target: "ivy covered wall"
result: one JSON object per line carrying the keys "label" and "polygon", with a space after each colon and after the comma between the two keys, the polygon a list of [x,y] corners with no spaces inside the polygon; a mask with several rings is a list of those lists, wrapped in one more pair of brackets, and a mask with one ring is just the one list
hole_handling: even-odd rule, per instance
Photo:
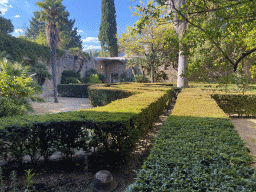
{"label": "ivy covered wall", "polygon": [[[23,57],[26,56],[30,59],[30,64],[31,62],[32,66],[36,64],[38,60],[39,56],[43,62],[47,62],[50,58],[50,48],[47,46],[41,45],[22,38],[17,38],[13,36],[6,34],[0,32],[0,52],[5,51],[9,55],[11,59],[18,62],[23,63],[24,60]],[[58,55],[58,57],[62,56],[65,52],[62,50],[57,49]]]}

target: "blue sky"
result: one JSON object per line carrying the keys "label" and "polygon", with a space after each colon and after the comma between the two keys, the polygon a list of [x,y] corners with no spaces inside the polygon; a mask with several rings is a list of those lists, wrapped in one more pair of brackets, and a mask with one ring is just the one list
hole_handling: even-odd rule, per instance
{"label": "blue sky", "polygon": [[[75,19],[74,27],[77,27],[80,35],[82,36],[83,46],[84,49],[100,49],[100,43],[98,40],[98,35],[100,23],[101,15],[101,0],[63,0],[63,5],[66,6],[66,10],[70,13],[69,19]],[[37,7],[36,2],[39,0],[0,0],[0,11],[4,14],[0,15],[11,20],[14,26],[15,32],[12,33],[13,36],[23,35],[23,29],[29,26],[29,21],[33,16],[33,12],[41,10]],[[134,7],[141,2],[140,0],[136,0],[132,2],[131,0],[115,0],[116,16],[117,25],[120,29],[117,30],[119,34],[126,29],[126,26],[132,26],[135,21],[136,23],[137,18],[132,16],[132,13],[129,7]],[[142,0],[142,2],[146,4],[147,0]]]}

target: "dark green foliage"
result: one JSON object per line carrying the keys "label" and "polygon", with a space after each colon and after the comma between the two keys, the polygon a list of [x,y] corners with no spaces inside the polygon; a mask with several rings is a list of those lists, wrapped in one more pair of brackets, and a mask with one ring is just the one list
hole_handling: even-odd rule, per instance
{"label": "dark green foliage", "polygon": [[98,73],[99,80],[103,81],[102,82],[103,84],[106,80],[106,76],[104,74]]}
{"label": "dark green foliage", "polygon": [[104,106],[118,99],[126,98],[132,95],[133,93],[129,91],[125,91],[118,89],[112,89],[101,87],[102,88],[96,87],[91,87],[89,88],[88,89],[88,97],[90,100],[90,102],[94,107],[99,106]]}
{"label": "dark green foliage", "polygon": [[244,115],[248,116],[252,116],[255,117],[256,115],[256,96],[254,95],[239,95],[225,94],[227,95],[221,94],[214,94],[210,96],[217,102],[217,103],[222,110],[229,115],[239,114],[238,115],[239,117]]}
{"label": "dark green foliage", "polygon": [[[160,130],[149,156],[144,163],[141,170],[137,174],[135,183],[129,186],[127,191],[206,191],[255,191],[256,185],[256,177],[255,170],[251,166],[253,163],[253,158],[249,153],[244,143],[240,138],[231,121],[227,117],[219,118],[214,118],[215,114],[211,111],[218,111],[218,106],[209,104],[211,99],[198,93],[196,89],[185,89],[180,93],[177,101],[172,113]],[[183,105],[185,100],[192,94],[194,96],[190,98],[200,102],[190,102],[189,107],[196,109],[194,106],[203,105],[200,109],[204,112],[204,117],[196,116],[193,110],[184,112],[187,108],[187,105]],[[178,115],[183,113],[187,116]],[[200,101],[204,99],[208,102]]]}
{"label": "dark green foliage", "polygon": [[[10,60],[15,61],[22,63],[24,62],[23,57],[24,56],[26,56],[32,60],[25,64],[29,64],[33,67],[35,67],[32,71],[37,73],[38,74],[45,75],[45,77],[50,77],[50,74],[46,71],[41,69],[37,69],[38,65],[39,65],[36,58],[41,57],[42,61],[45,62],[49,60],[50,60],[50,50],[48,46],[46,46],[40,45],[34,42],[32,42],[22,38],[17,38],[10,35],[6,35],[2,33],[0,33],[0,52],[4,52],[5,51],[9,56]],[[58,57],[62,56],[65,52],[59,49],[57,49],[57,53]],[[44,68],[46,67],[45,65]]]}
{"label": "dark green foliage", "polygon": [[37,57],[43,56],[42,57],[42,59],[47,60],[51,59],[50,58],[50,49],[46,46],[40,45],[36,43],[20,38],[17,38],[10,35],[7,35],[0,33],[0,43],[1,41],[0,48],[0,52],[5,51],[9,55],[11,59],[16,61],[19,62],[23,62],[23,56],[27,56],[31,59],[31,63],[34,64],[37,62]]}
{"label": "dark green foliage", "polygon": [[[70,19],[71,20],[68,19],[69,15],[70,15],[68,11],[63,11],[63,15],[66,21],[66,23],[60,22],[59,23],[58,27],[62,41],[61,40],[60,45],[61,49],[67,50],[71,48],[77,47],[82,48],[82,43],[81,36],[78,34],[77,27],[74,28],[75,18],[74,20]],[[27,29],[25,33],[25,35],[28,39],[33,40],[37,40],[35,39],[39,38],[40,34],[45,35],[45,22],[41,22],[37,20],[41,17],[40,16],[38,12],[34,12],[34,16],[30,21],[30,25]],[[65,8],[67,7],[63,6],[65,10]]]}
{"label": "dark green foliage", "polygon": [[91,74],[98,74],[97,70],[93,68],[91,68],[85,72],[85,77],[84,75],[83,81],[84,83],[88,83],[90,79]]}
{"label": "dark green foliage", "polygon": [[45,28],[44,22],[40,22],[38,19],[40,18],[40,16],[38,12],[34,12],[34,17],[32,17],[30,21],[29,20],[30,24],[29,28],[26,29],[25,36],[31,40],[36,40],[37,36],[39,35],[40,31],[43,33]]}
{"label": "dark green foliage", "polygon": [[134,77],[134,81],[138,83],[149,83],[149,79],[143,75],[141,74],[136,75]]}
{"label": "dark green foliage", "polygon": [[62,95],[60,96],[66,97],[70,97],[83,98],[87,98],[88,96],[88,89],[87,91],[88,87],[92,84],[78,84],[74,85],[60,84],[58,86],[58,93]]}
{"label": "dark green foliage", "polygon": [[101,41],[101,46],[103,50],[108,50],[109,52],[110,57],[117,57],[118,53],[117,36],[116,17],[115,13],[116,15],[114,0],[102,0],[101,3],[101,14],[102,12],[101,19],[101,23],[98,36],[100,43]]}
{"label": "dark green foliage", "polygon": [[[59,113],[53,114],[26,116],[19,116],[7,118],[1,118],[0,125],[0,148],[2,145],[1,155],[9,153],[21,163],[23,155],[30,154],[36,162],[35,155],[37,151],[47,161],[51,154],[58,150],[62,151],[68,159],[72,156],[74,149],[82,148],[86,151],[92,147],[96,147],[102,142],[105,150],[105,151],[118,152],[126,157],[133,148],[139,137],[147,131],[152,125],[153,120],[161,113],[170,97],[170,91],[167,92],[151,92],[134,95],[121,101],[117,100],[106,106],[94,109]],[[95,131],[91,138],[88,137],[88,130]],[[136,102],[136,107],[133,106]],[[123,107],[119,106],[126,105]]]}
{"label": "dark green foliage", "polygon": [[85,75],[82,81],[85,83],[90,83],[90,76],[93,74],[97,74],[99,78],[99,80],[101,80],[103,84],[105,82],[106,78],[104,74],[98,73],[96,69],[92,68],[91,68],[85,72]]}
{"label": "dark green foliage", "polygon": [[153,189],[156,191],[255,191],[256,183],[256,179],[254,169],[248,166],[253,163],[253,159],[248,152],[230,120],[211,118],[192,117],[182,116],[173,116],[171,115],[161,129],[149,156],[143,165],[137,176],[136,181],[127,191],[150,191]]}
{"label": "dark green foliage", "polygon": [[73,70],[64,70],[62,73],[61,80],[61,84],[77,83],[79,83],[81,80],[81,75],[80,73],[76,73],[74,77],[74,73]]}
{"label": "dark green foliage", "polygon": [[6,34],[12,33],[14,31],[14,27],[10,19],[5,19],[4,17],[0,16],[0,32]]}
{"label": "dark green foliage", "polygon": [[124,71],[121,75],[120,73],[120,78],[119,76],[120,82],[133,82],[134,81],[134,77],[133,76],[129,78],[128,78],[126,73]]}

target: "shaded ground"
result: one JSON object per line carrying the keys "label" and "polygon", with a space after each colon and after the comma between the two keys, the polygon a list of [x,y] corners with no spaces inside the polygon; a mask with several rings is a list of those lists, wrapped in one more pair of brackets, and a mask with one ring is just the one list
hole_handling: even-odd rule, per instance
{"label": "shaded ground", "polygon": [[[102,156],[99,154],[86,154],[82,152],[78,153],[73,159],[73,161],[69,161],[61,160],[61,154],[56,154],[52,156],[50,162],[46,165],[39,162],[36,167],[29,163],[29,157],[25,158],[26,163],[19,169],[14,165],[9,170],[5,172],[5,191],[13,191],[12,181],[10,173],[13,169],[18,170],[17,175],[18,191],[25,191],[21,189],[25,183],[25,170],[29,169],[33,169],[34,177],[31,179],[35,182],[34,187],[35,191],[49,192],[66,191],[92,191],[93,185],[93,179],[96,172],[100,170],[107,170],[111,172],[118,185],[114,192],[121,192],[125,190],[129,184],[133,183],[136,175],[135,171],[140,169],[143,163],[143,160],[147,158],[153,145],[153,140],[157,135],[162,125],[170,114],[175,102],[170,105],[169,111],[164,110],[162,115],[156,120],[152,128],[147,135],[138,142],[136,148],[132,153],[128,161],[122,165],[118,166],[114,164],[116,159],[118,163],[118,157],[114,157],[110,155]],[[38,110],[40,110],[39,106]]]}
{"label": "shaded ground", "polygon": [[[239,134],[242,140],[246,142],[246,148],[247,146],[250,150],[250,155],[252,155],[255,159],[256,162],[256,119],[248,118],[232,118],[231,120]],[[256,168],[256,164],[255,162],[253,166]]]}

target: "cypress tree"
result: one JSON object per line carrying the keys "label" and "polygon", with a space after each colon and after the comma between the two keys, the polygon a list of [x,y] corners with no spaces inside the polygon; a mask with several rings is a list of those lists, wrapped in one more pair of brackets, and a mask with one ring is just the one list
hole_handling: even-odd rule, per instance
{"label": "cypress tree", "polygon": [[115,57],[118,55],[117,36],[116,17],[115,13],[116,15],[114,0],[102,0],[101,5],[101,14],[102,12],[101,19],[101,23],[98,37],[100,42],[101,42],[101,48],[104,50],[108,50],[110,57]]}

